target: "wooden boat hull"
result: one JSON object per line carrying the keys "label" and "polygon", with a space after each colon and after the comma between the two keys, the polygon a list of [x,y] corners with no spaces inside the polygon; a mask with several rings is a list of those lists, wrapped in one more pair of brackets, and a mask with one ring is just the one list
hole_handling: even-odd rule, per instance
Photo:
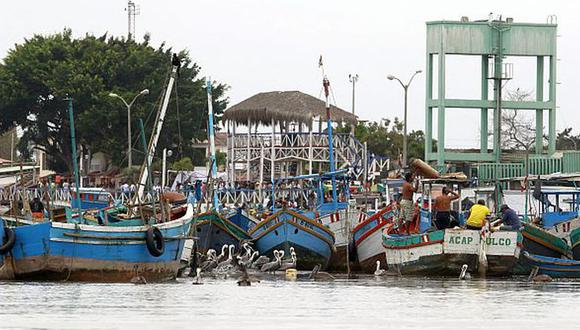
{"label": "wooden boat hull", "polygon": [[384,248],[382,245],[382,234],[388,223],[392,222],[393,217],[393,213],[390,206],[373,215],[357,225],[353,230],[353,236],[356,248],[359,264],[362,271],[366,273],[372,273],[376,268],[376,262],[380,261],[383,268],[387,266]]}
{"label": "wooden boat hull", "polygon": [[558,223],[553,226],[549,228],[545,228],[548,232],[566,241],[571,243],[571,233],[576,229],[580,228],[580,218],[576,217],[576,218],[566,221]]}
{"label": "wooden boat hull", "polygon": [[580,228],[576,228],[578,229],[573,230],[570,235],[570,240],[572,248],[573,256],[574,260],[580,260]]}
{"label": "wooden boat hull", "polygon": [[[467,264],[470,272],[474,272],[477,268],[480,245],[480,231],[457,229],[445,229],[422,234],[410,235],[383,235],[383,244],[385,251],[388,268],[405,275],[450,276],[459,276],[462,265]],[[492,233],[485,240],[485,246],[488,265],[485,274],[491,276],[503,276],[510,275],[519,257],[522,237],[519,232],[500,231]]]}
{"label": "wooden boat hull", "polygon": [[242,229],[229,220],[215,213],[205,213],[196,217],[194,224],[193,234],[197,237],[197,252],[204,254],[210,249],[214,249],[216,251],[221,251],[223,245],[234,245],[236,249],[239,248],[242,241],[248,241],[252,238]]}
{"label": "wooden boat hull", "polygon": [[274,250],[285,250],[285,256],[290,256],[290,248],[293,247],[297,255],[297,269],[302,270],[312,270],[318,263],[323,269],[327,268],[334,249],[334,235],[330,230],[314,221],[296,212],[288,210],[281,210],[257,224],[255,228],[250,232],[254,240],[255,246],[261,255],[272,257]]}
{"label": "wooden boat hull", "polygon": [[[548,231],[531,224],[524,223],[522,232],[523,240],[523,251],[529,252],[530,254],[553,258],[570,257],[572,256],[572,252],[567,242]],[[520,258],[516,268],[514,269],[514,273],[518,275],[528,275],[532,269],[531,265],[528,258]]]}
{"label": "wooden boat hull", "polygon": [[164,253],[157,257],[151,255],[146,246],[145,236],[148,226],[118,227],[95,226],[69,223],[45,222],[17,227],[13,228],[16,235],[16,243],[9,257],[4,258],[0,271],[0,279],[59,280],[102,282],[126,282],[137,276],[143,277],[148,282],[162,281],[175,278],[180,265],[180,260],[185,238],[187,237],[194,211],[190,206],[185,215],[179,219],[156,225],[163,235],[165,243]]}
{"label": "wooden boat hull", "polygon": [[547,257],[531,254],[527,252],[523,252],[524,256],[532,266],[538,268],[538,274],[545,274],[551,277],[556,278],[580,278],[580,261],[574,260],[555,258]]}

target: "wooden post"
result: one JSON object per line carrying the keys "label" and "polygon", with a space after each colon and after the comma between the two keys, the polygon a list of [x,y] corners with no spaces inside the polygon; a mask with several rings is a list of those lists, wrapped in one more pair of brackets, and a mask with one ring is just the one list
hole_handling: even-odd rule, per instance
{"label": "wooden post", "polygon": [[275,125],[274,118],[272,118],[271,123],[272,128],[271,143],[271,156],[270,154],[271,162],[271,185],[272,183],[271,192],[272,190],[271,196],[272,210],[274,210],[275,202],[274,188],[275,182]]}
{"label": "wooden post", "polygon": [[249,118],[248,117],[247,124],[248,131],[247,135],[247,139],[246,164],[247,169],[246,170],[246,181],[250,182],[250,162],[251,156],[250,141],[251,127],[251,123]]}
{"label": "wooden post", "polygon": [[310,125],[309,130],[309,148],[308,152],[309,162],[309,175],[311,175],[313,171],[312,172],[313,162],[313,145],[312,147],[313,139],[313,135],[312,128]]}
{"label": "wooden post", "polygon": [[263,201],[262,194],[263,183],[264,165],[264,145],[262,140],[260,140],[260,157],[259,176],[259,198],[261,202]]}
{"label": "wooden post", "polygon": [[235,185],[236,177],[235,168],[235,164],[236,144],[236,123],[234,122],[232,126],[232,158],[231,165],[232,181],[232,185]]}

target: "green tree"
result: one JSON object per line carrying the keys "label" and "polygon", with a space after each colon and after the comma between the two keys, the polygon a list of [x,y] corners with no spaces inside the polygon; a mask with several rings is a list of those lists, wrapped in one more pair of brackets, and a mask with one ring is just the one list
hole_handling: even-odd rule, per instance
{"label": "green tree", "polygon": [[[386,120],[382,123],[374,122],[360,122],[355,128],[355,136],[359,141],[367,143],[368,152],[380,156],[386,156],[393,160],[397,160],[403,149],[403,132],[404,126],[402,121],[395,117],[394,121]],[[424,149],[425,137],[422,130],[413,130],[408,133],[408,152],[409,158],[417,158],[424,159]],[[336,131],[346,133],[351,131],[351,127],[339,127]]]}
{"label": "green tree", "polygon": [[183,171],[191,171],[195,168],[190,157],[185,157],[175,162],[171,165],[172,170]]}
{"label": "green tree", "polygon": [[[162,44],[157,49],[150,45],[148,36],[141,42],[106,36],[97,37],[89,35],[78,39],[73,38],[71,30],[48,36],[36,35],[11,49],[0,65],[0,133],[20,124],[24,131],[19,147],[24,156],[30,155],[30,144],[44,150],[50,156],[52,168],[58,171],[70,170],[72,161],[66,98],[73,97],[77,132],[77,141],[84,149],[93,152],[103,151],[111,156],[114,164],[126,166],[127,124],[127,110],[120,100],[107,96],[112,92],[122,96],[129,102],[135,94],[146,88],[150,90],[150,94],[139,99],[132,108],[133,143],[135,163],[142,159],[143,147],[139,139],[138,118],[144,118],[147,138],[151,134],[154,118],[159,107],[171,68],[170,60],[173,50]],[[190,141],[195,137],[202,139],[206,136],[207,104],[204,79],[198,77],[200,68],[190,57],[187,51],[178,52],[183,64],[174,90],[158,146],[159,151],[165,147],[173,149],[177,159],[193,155]],[[227,85],[213,83],[214,113],[219,114],[226,108],[227,100],[224,96]]]}

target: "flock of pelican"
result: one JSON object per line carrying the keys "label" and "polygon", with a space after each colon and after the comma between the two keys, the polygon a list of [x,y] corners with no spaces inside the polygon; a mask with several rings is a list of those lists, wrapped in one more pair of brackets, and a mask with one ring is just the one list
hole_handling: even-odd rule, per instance
{"label": "flock of pelican", "polygon": [[296,268],[297,256],[295,252],[294,247],[290,247],[290,254],[289,258],[284,258],[285,254],[285,250],[277,250],[273,251],[274,256],[271,260],[268,256],[261,255],[247,243],[243,243],[240,250],[236,252],[234,245],[223,245],[219,256],[215,249],[209,249],[205,255],[199,253],[198,260],[199,260],[194,283],[201,283],[201,273],[208,275],[218,277],[231,277],[236,276],[240,277],[238,284],[243,285],[240,281],[249,285],[249,276],[246,270],[252,270],[259,271],[263,273],[273,274],[277,271],[283,271]]}

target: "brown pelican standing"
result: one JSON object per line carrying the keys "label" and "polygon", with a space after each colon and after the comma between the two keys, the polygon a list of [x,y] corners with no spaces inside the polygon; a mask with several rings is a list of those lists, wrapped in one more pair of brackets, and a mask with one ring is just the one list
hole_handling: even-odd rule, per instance
{"label": "brown pelican standing", "polygon": [[377,260],[376,263],[376,269],[374,273],[375,276],[381,276],[385,274],[385,270],[384,270],[380,268],[381,264],[379,260]]}
{"label": "brown pelican standing", "polygon": [[262,266],[260,270],[263,272],[275,272],[281,265],[281,261],[280,252],[275,250],[274,253],[274,260],[263,265]]}

